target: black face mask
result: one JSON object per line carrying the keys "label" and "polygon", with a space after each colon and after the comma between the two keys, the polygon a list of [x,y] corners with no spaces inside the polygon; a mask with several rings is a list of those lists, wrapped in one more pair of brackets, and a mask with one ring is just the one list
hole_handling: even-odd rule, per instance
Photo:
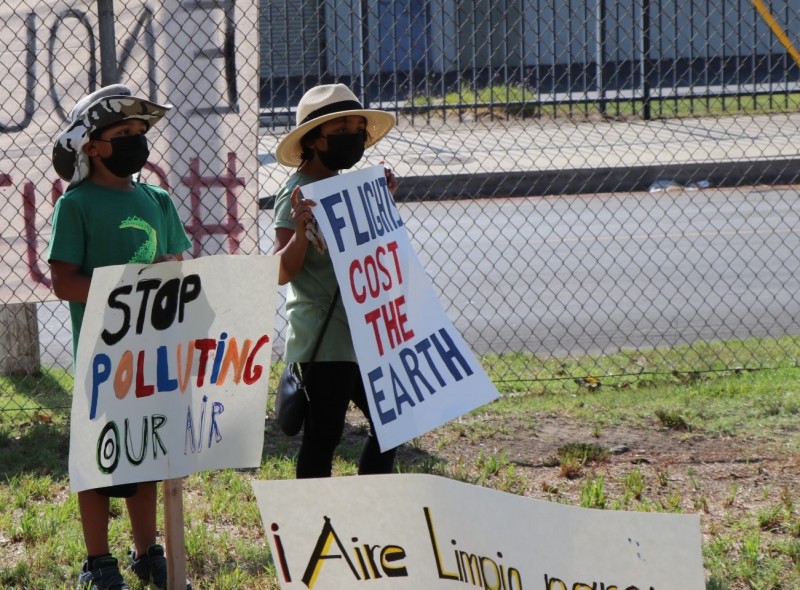
{"label": "black face mask", "polygon": [[102,162],[111,173],[119,177],[124,178],[140,171],[145,164],[149,155],[149,150],[146,137],[142,134],[115,137],[109,140],[99,140],[102,141],[107,141],[111,144],[112,152],[110,156],[105,158],[101,158]]}
{"label": "black face mask", "polygon": [[322,162],[329,170],[341,170],[348,169],[355,165],[362,157],[364,153],[367,136],[365,131],[352,134],[339,134],[326,136],[328,147],[327,151],[323,152],[318,150],[316,152]]}

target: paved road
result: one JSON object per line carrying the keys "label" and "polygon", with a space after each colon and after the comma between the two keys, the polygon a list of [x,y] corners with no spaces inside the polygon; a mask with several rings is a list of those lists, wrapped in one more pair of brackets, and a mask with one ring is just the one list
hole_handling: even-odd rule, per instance
{"label": "paved road", "polygon": [[[402,204],[400,209],[421,260],[451,318],[477,353],[520,349],[547,355],[610,351],[625,347],[666,346],[695,340],[800,333],[800,203],[794,189],[736,189],[532,198],[507,198],[439,203],[425,202]],[[61,304],[44,304],[40,310],[44,363],[67,366],[71,356],[66,308]],[[260,251],[272,252],[271,211],[262,212]],[[275,353],[282,352],[285,321],[278,317]]]}
{"label": "paved road", "polygon": [[[800,114],[765,116],[583,124],[553,124],[465,121],[421,127],[406,135],[397,130],[367,154],[369,164],[385,159],[401,177],[400,197],[411,197],[401,208],[421,258],[451,317],[478,353],[510,348],[557,354],[610,350],[623,346],[657,346],[692,340],[797,332],[798,209],[796,189],[728,189],[649,194],[640,192],[656,179],[674,177],[680,182],[712,179],[712,186],[725,186],[725,180],[762,178],[767,168],[776,171],[773,180],[792,179],[800,168]],[[66,366],[72,361],[65,305],[44,304],[39,312],[44,362]],[[615,187],[613,196],[561,196],[445,202],[413,201],[423,193],[476,195],[505,183],[499,194],[595,193],[604,189],[604,181]],[[276,164],[271,154],[282,130],[264,132],[260,139],[260,181],[265,198],[274,193],[289,171]],[[271,210],[261,212],[261,252],[271,252]],[[282,351],[283,319],[277,318],[275,352]]]}
{"label": "paved road", "polygon": [[[567,197],[497,199],[448,203],[425,202],[401,205],[401,211],[418,253],[452,319],[478,354],[520,349],[543,354],[575,354],[616,350],[622,347],[663,346],[695,340],[800,333],[800,204],[794,191],[747,188]],[[261,247],[271,252],[271,228],[267,228]]]}

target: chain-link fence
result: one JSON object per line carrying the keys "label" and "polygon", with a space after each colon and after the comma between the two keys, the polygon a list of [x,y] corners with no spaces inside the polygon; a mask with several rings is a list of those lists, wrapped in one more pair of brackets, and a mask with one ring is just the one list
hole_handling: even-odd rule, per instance
{"label": "chain-link fence", "polygon": [[[800,208],[795,187],[800,169],[800,0],[716,3],[705,0],[573,1],[403,0],[330,1],[283,0],[194,2],[21,0],[1,7],[0,162],[0,275],[0,411],[69,406],[71,339],[67,308],[50,291],[46,254],[53,204],[66,188],[49,165],[52,143],[78,97],[117,78],[153,100],[172,102],[176,107],[159,129],[143,179],[170,189],[194,244],[191,256],[272,252],[272,197],[289,173],[271,155],[282,133],[294,124],[294,108],[303,92],[319,82],[341,81],[350,85],[366,105],[396,112],[398,127],[366,156],[369,164],[384,160],[400,178],[397,200],[413,242],[450,317],[499,382],[531,381],[549,358],[563,361],[565,379],[601,371],[596,354],[630,351],[630,365],[620,364],[614,371],[697,371],[727,369],[793,363],[799,351],[791,336],[800,332],[799,246]],[[642,367],[637,352],[685,346],[680,366],[660,364],[656,354]],[[280,311],[273,350],[280,359],[285,321]],[[746,341],[744,346],[709,346],[733,339]]]}

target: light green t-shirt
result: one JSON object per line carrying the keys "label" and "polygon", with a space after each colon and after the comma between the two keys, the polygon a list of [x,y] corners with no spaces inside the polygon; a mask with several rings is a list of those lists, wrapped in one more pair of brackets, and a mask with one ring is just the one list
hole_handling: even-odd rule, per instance
{"label": "light green t-shirt", "polygon": [[[286,305],[288,324],[284,357],[287,362],[305,362],[310,360],[313,349],[338,285],[332,261],[328,252],[321,254],[310,244],[306,252],[302,270],[292,279],[287,288]],[[320,361],[357,361],[345,310],[340,295],[315,360]],[[295,229],[291,218],[291,195],[295,187],[316,182],[313,178],[295,172],[276,195],[274,210],[275,214],[275,228]]]}
{"label": "light green t-shirt", "polygon": [[[92,276],[94,269],[99,267],[132,263],[151,264],[156,257],[167,254],[179,255],[185,252],[191,245],[176,209],[168,193],[157,187],[136,183],[131,191],[109,189],[87,180],[67,192],[56,202],[52,224],[53,228],[47,261],[55,260],[77,265],[83,275]],[[76,354],[85,307],[83,303],[69,302],[74,352]]]}

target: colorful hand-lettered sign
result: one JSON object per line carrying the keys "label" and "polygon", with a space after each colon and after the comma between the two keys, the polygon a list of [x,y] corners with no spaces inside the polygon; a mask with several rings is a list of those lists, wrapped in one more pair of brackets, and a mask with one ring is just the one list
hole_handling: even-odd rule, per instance
{"label": "colorful hand-lettered sign", "polygon": [[177,478],[202,470],[259,466],[261,459],[276,302],[278,259],[272,256],[231,256],[219,255],[181,262],[103,267],[94,272],[78,349],[72,411],[69,470],[73,492],[118,484]]}
{"label": "colorful hand-lettered sign", "polygon": [[327,243],[341,291],[377,436],[382,450],[390,449],[496,398],[498,392],[445,313],[413,248],[394,200],[388,189],[383,166],[374,167],[341,175],[301,187],[303,196],[316,202],[314,213]]}
{"label": "colorful hand-lettered sign", "polygon": [[395,474],[311,480],[255,481],[253,485],[281,588],[311,590],[372,588],[424,590],[470,588],[496,590],[705,590],[701,545],[700,521],[697,515],[611,511],[581,508],[513,495],[431,475]]}

